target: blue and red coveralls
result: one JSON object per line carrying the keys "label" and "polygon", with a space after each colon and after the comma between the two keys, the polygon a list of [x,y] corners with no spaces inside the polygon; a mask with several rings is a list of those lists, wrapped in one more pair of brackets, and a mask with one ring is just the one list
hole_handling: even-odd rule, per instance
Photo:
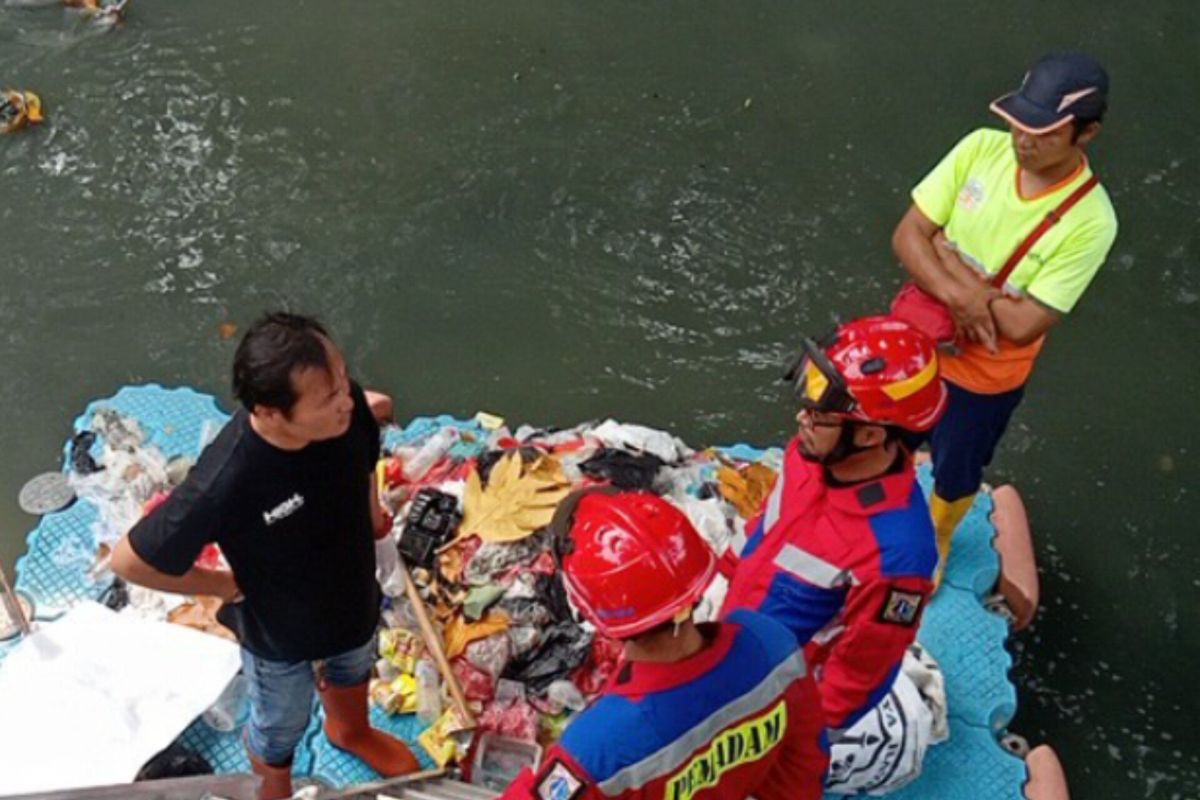
{"label": "blue and red coveralls", "polygon": [[803,646],[809,663],[814,666],[832,743],[887,695],[900,668],[906,648],[914,641],[923,610],[932,592],[932,578],[938,558],[930,515],[909,455],[903,450],[894,468],[878,479],[847,485],[830,484],[823,466],[803,459],[796,439],[786,447],[783,469],[759,516],[747,524],[748,536],[732,578],[723,613],[740,608],[754,608],[785,624]]}
{"label": "blue and red coveralls", "polygon": [[782,626],[762,615],[740,610],[721,623],[700,626],[709,645],[683,662],[668,663],[626,662],[598,699],[571,722],[559,743],[547,752],[537,773],[525,769],[504,794],[505,800],[574,800],[602,798],[645,798],[649,800],[741,800],[751,795],[761,800],[816,800],[821,797],[828,759],[824,739],[824,722],[815,686],[793,636]]}

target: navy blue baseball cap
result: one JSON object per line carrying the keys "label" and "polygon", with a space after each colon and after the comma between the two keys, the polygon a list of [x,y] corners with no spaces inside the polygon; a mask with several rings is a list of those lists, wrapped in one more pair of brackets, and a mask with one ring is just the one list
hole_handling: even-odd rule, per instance
{"label": "navy blue baseball cap", "polygon": [[1083,53],[1063,53],[1044,56],[1026,74],[1020,88],[993,101],[990,109],[1016,127],[1033,134],[1047,133],[1075,119],[1088,120],[1099,119],[1106,107],[1109,82],[1107,73],[1096,60]]}

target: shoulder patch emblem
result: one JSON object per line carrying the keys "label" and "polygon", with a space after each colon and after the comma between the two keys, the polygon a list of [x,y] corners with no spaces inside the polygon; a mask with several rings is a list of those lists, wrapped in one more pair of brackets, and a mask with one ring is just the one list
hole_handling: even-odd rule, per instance
{"label": "shoulder patch emblem", "polygon": [[535,790],[536,796],[542,800],[574,800],[583,793],[584,785],[583,779],[578,776],[562,761],[555,760],[536,785]]}
{"label": "shoulder patch emblem", "polygon": [[880,612],[880,621],[910,627],[916,623],[924,598],[920,593],[903,591],[891,588]]}

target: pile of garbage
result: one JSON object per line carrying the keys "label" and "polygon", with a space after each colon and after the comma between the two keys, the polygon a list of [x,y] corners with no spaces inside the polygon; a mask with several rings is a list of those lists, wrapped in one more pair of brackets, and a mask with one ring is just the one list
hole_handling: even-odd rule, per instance
{"label": "pile of garbage", "polygon": [[[571,608],[561,578],[555,544],[547,528],[560,501],[575,489],[599,485],[657,492],[684,511],[717,554],[723,553],[763,502],[775,478],[782,454],[744,447],[696,451],[666,432],[610,420],[555,431],[524,426],[513,432],[497,417],[481,414],[469,423],[447,417],[418,419],[404,429],[389,427],[377,473],[381,501],[394,514],[393,539],[412,580],[384,580],[383,621],[371,701],[389,714],[416,714],[428,725],[419,741],[438,765],[481,763],[480,748],[490,745],[498,773],[511,775],[522,760],[533,760],[601,690],[617,668],[622,646],[601,636]],[[71,489],[100,510],[91,529],[98,551],[76,556],[92,561],[90,573],[98,583],[108,578],[107,559],[117,538],[183,480],[192,464],[187,458],[167,459],[134,418],[101,409],[72,441],[69,451]],[[232,637],[214,618],[220,603],[213,598],[188,598],[126,585],[117,578],[101,598],[108,607]],[[715,618],[727,586],[719,575],[696,609],[699,620]],[[218,547],[209,544],[198,562],[213,568],[225,566]]]}
{"label": "pile of garbage", "polygon": [[[396,516],[392,534],[417,591],[406,593],[403,580],[386,586],[385,630],[380,637],[380,660],[370,696],[390,713],[415,713],[431,724],[420,741],[438,764],[465,763],[488,736],[542,747],[557,739],[572,715],[600,692],[617,667],[621,645],[600,635],[573,611],[565,593],[549,525],[558,503],[573,490],[598,485],[657,492],[685,512],[717,554],[723,553],[761,504],[775,479],[781,454],[748,449],[696,451],[666,432],[609,420],[557,431],[523,426],[513,433],[497,418],[480,414],[473,423],[432,426],[386,450],[378,471],[381,500]],[[719,576],[696,609],[699,620],[715,618],[727,586]],[[428,609],[438,641],[431,644],[422,634],[416,601]],[[441,646],[451,674],[439,674],[432,649]]]}

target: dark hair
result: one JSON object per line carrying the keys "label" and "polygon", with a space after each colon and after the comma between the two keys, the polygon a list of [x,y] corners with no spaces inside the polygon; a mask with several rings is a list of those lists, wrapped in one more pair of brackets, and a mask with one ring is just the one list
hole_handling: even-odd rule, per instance
{"label": "dark hair", "polygon": [[1073,130],[1072,139],[1073,143],[1090,124],[1103,122],[1102,121],[1107,109],[1107,103],[1106,99],[1101,98],[1098,103],[1097,107],[1087,113],[1083,116],[1077,116],[1072,121]]}
{"label": "dark hair", "polygon": [[232,374],[232,388],[235,396],[245,409],[252,411],[256,405],[277,408],[288,414],[298,399],[292,383],[293,370],[314,367],[328,369],[329,363],[324,339],[329,335],[320,322],[313,318],[285,312],[270,312],[255,321],[242,338],[235,353]]}

